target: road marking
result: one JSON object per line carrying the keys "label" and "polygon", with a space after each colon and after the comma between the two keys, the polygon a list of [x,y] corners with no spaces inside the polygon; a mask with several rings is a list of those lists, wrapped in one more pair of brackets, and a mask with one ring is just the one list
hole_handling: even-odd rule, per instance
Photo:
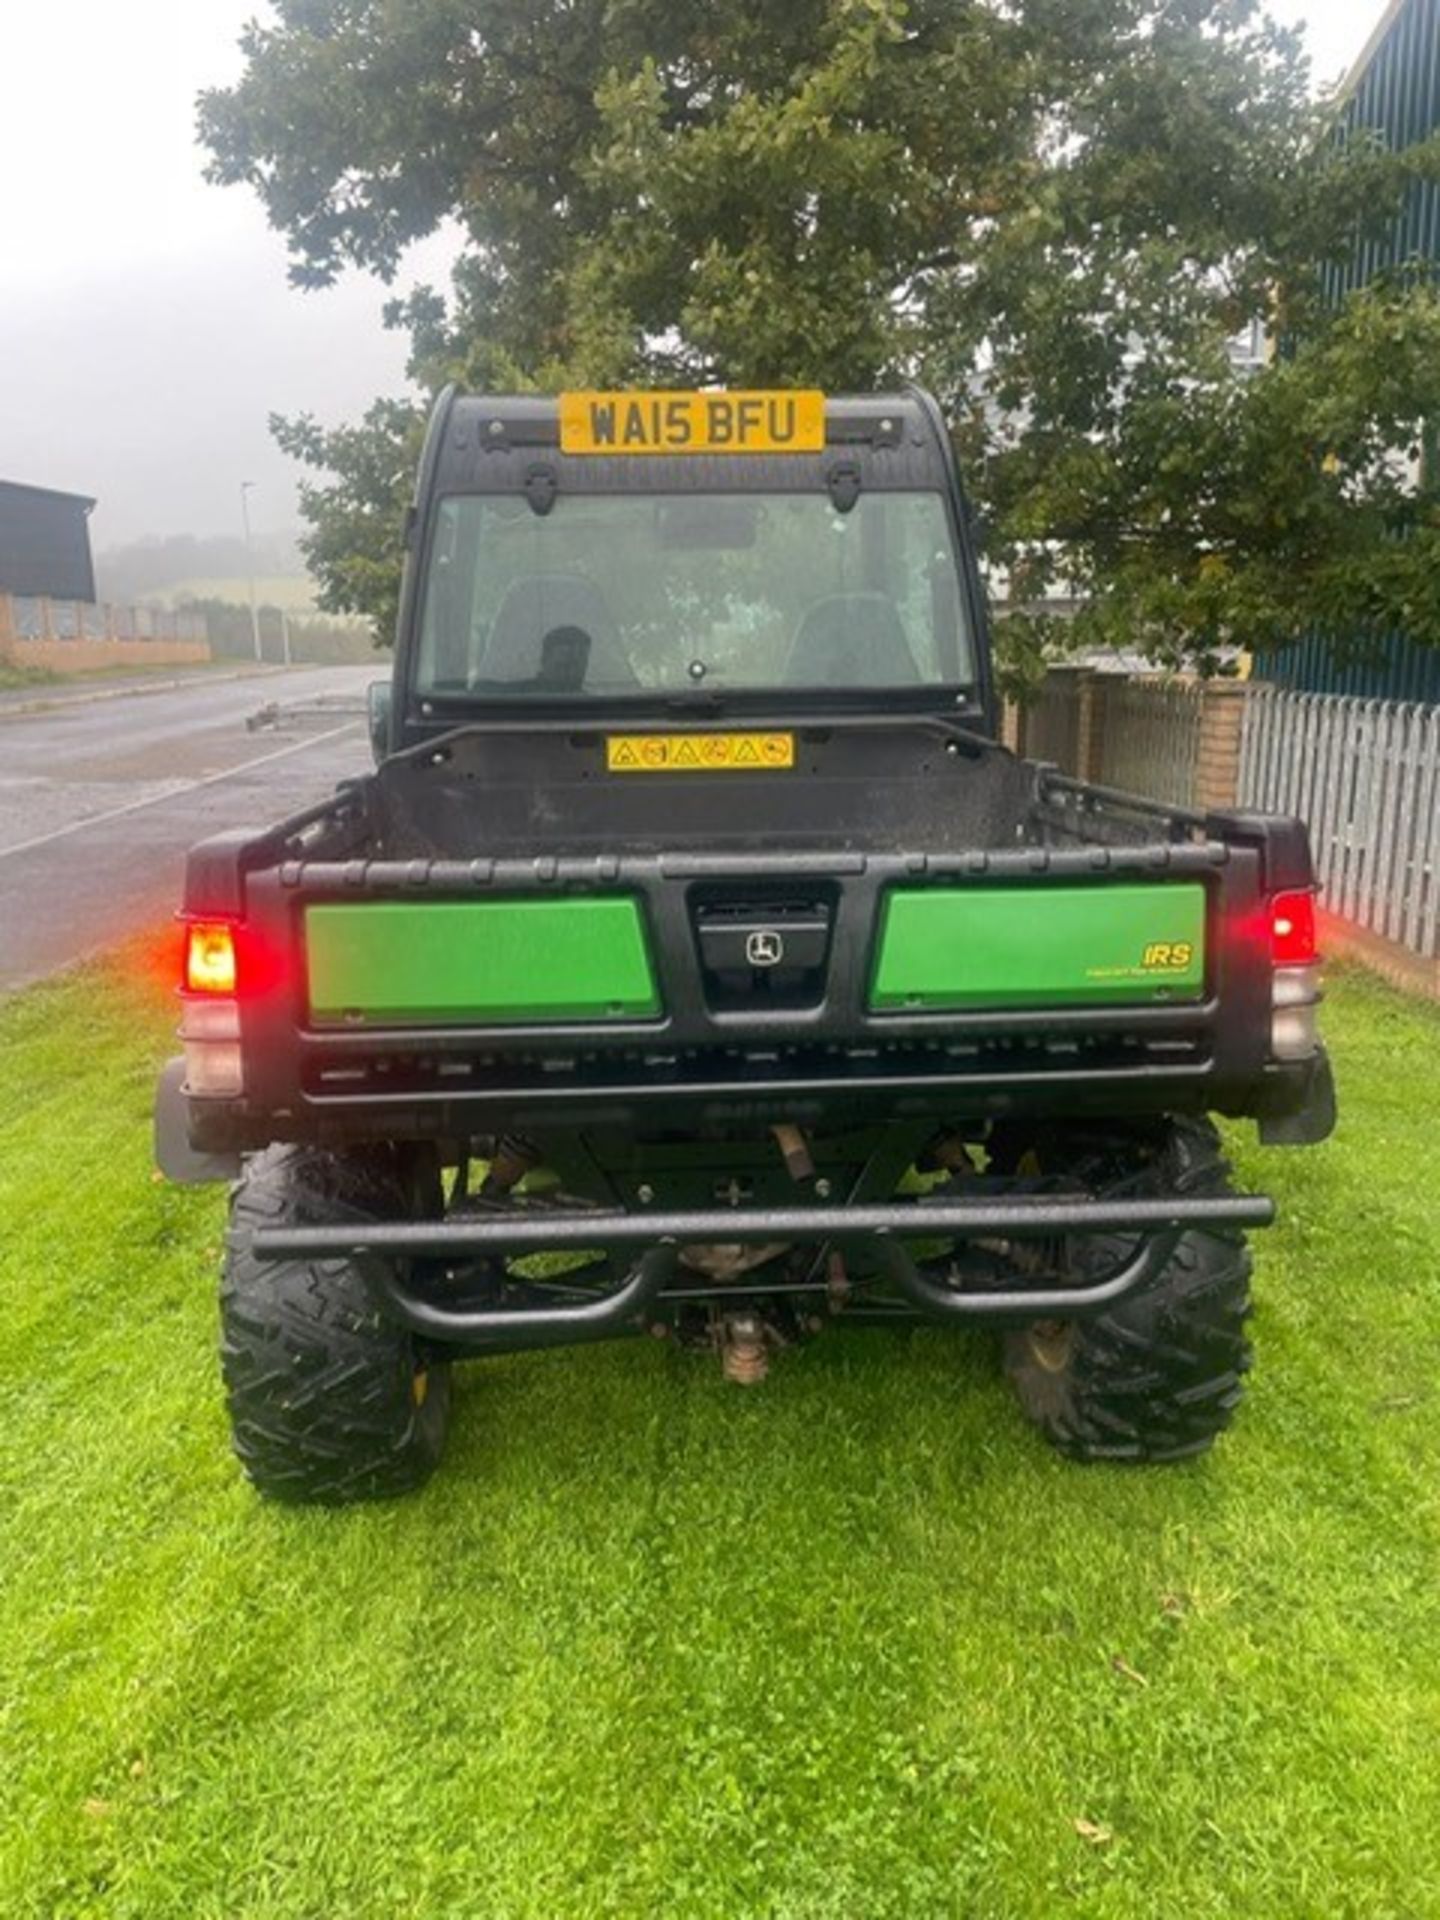
{"label": "road marking", "polygon": [[150,796],[73,822],[49,833],[0,849],[0,860],[45,846],[87,828],[94,827],[220,783],[279,759],[358,730],[362,722],[352,721],[308,739],[296,742],[218,773],[174,787],[166,793]]}

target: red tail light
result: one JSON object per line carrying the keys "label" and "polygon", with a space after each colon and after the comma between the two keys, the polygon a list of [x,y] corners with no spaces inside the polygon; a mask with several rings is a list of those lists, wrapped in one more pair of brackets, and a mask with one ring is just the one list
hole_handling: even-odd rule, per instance
{"label": "red tail light", "polygon": [[1275,895],[1270,902],[1270,927],[1272,963],[1278,967],[1308,966],[1317,963],[1318,953],[1314,895],[1308,891],[1292,891]]}
{"label": "red tail light", "polygon": [[187,993],[234,996],[237,990],[237,968],[234,930],[224,922],[192,922],[187,926],[184,984]]}

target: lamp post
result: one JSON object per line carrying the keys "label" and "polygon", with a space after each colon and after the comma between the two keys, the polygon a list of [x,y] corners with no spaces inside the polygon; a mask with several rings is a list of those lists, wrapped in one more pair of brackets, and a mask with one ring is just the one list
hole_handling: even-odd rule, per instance
{"label": "lamp post", "polygon": [[251,529],[248,507],[248,493],[257,483],[247,481],[240,483],[240,493],[246,552],[250,614],[254,655],[257,662],[263,659],[262,646],[257,604],[255,574]]}

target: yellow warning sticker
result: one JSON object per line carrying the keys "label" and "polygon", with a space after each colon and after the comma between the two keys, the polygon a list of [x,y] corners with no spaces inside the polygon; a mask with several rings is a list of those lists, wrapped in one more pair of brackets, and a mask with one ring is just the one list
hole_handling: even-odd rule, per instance
{"label": "yellow warning sticker", "polygon": [[793,733],[754,733],[609,736],[606,741],[607,769],[614,773],[720,772],[792,769],[796,761]]}

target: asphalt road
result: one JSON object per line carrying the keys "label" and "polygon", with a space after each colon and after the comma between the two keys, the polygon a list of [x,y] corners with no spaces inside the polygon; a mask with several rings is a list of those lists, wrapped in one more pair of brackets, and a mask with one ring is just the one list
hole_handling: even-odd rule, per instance
{"label": "asphalt road", "polygon": [[[218,684],[194,681],[167,691],[133,690],[30,712],[0,708],[0,991],[36,980],[166,918],[179,903],[184,856],[192,842],[229,827],[265,826],[326,796],[342,777],[364,772],[371,763],[362,712],[365,687],[383,667],[308,668]],[[281,707],[280,724],[247,731],[246,719],[272,701]]]}

